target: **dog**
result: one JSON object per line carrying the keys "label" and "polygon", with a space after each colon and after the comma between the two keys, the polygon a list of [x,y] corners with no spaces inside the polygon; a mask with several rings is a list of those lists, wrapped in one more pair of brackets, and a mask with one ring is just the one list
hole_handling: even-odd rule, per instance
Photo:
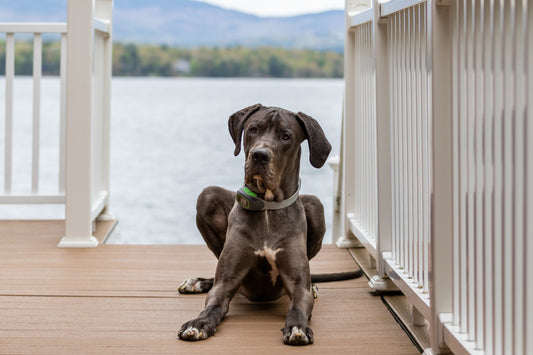
{"label": "dog", "polygon": [[299,173],[302,141],[308,140],[311,165],[318,169],[324,165],[331,150],[331,146],[322,129],[316,120],[302,112],[296,113],[280,108],[257,104],[245,108],[231,115],[228,122],[229,130],[235,146],[235,157],[241,152],[241,140],[245,153],[244,186],[236,192],[213,186],[205,188],[198,197],[196,223],[208,247],[217,257],[218,261],[214,279],[197,278],[185,280],[178,288],[179,293],[195,293],[208,292],[204,309],[197,318],[183,324],[178,333],[179,338],[190,341],[203,340],[215,334],[216,329],[228,311],[231,300],[238,290],[251,301],[273,301],[286,294],[290,297],[290,306],[282,332],[284,343],[290,345],[305,345],[314,343],[313,333],[308,324],[314,304],[313,282],[341,280],[362,276],[361,271],[317,276],[311,280],[309,261],[320,251],[325,231],[324,209],[319,199],[311,195],[299,195],[300,184]]}

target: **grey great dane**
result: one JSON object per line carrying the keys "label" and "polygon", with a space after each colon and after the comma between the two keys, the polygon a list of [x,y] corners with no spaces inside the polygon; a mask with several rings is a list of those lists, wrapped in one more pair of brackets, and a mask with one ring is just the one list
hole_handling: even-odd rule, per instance
{"label": "grey great dane", "polygon": [[325,230],[324,210],[319,198],[309,195],[299,195],[300,182],[299,177],[301,142],[308,140],[311,164],[317,169],[323,166],[331,150],[331,146],[317,121],[304,113],[294,113],[284,109],[256,104],[234,113],[229,119],[229,130],[235,145],[235,156],[240,153],[242,139],[245,156],[245,167],[244,186],[236,192],[217,187],[206,187],[197,200],[197,226],[208,247],[219,258],[214,279],[188,279],[178,287],[179,293],[199,293],[209,291],[204,309],[197,318],[185,323],[178,332],[179,338],[190,341],[203,340],[215,334],[216,328],[228,312],[230,301],[238,290],[251,301],[270,301],[278,299],[284,294],[289,295],[290,303],[283,332],[283,343],[291,345],[305,345],[314,343],[313,333],[308,324],[314,304],[312,282],[343,280],[362,276],[361,271],[317,276],[311,279],[309,261],[320,251]]}

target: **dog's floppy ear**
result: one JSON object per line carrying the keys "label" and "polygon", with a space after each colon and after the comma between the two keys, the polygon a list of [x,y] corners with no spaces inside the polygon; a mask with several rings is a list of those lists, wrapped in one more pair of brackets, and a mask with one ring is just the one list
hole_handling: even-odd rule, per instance
{"label": "dog's floppy ear", "polygon": [[310,155],[310,162],[315,168],[319,168],[323,166],[332,148],[322,129],[316,120],[309,116],[301,112],[299,112],[296,116],[301,125],[308,140]]}
{"label": "dog's floppy ear", "polygon": [[245,121],[253,114],[263,107],[261,104],[256,104],[240,110],[231,115],[228,122],[229,131],[233,140],[235,144],[235,148],[234,155],[236,156],[240,153],[241,147],[241,138],[244,125]]}

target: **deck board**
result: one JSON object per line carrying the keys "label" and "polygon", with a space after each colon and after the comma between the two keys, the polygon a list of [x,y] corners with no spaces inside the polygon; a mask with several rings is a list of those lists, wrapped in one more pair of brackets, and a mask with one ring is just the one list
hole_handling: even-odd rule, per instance
{"label": "deck board", "polygon": [[[94,249],[72,250],[54,247],[62,236],[63,226],[60,221],[20,222],[0,221],[0,353],[21,354],[33,353],[68,354],[84,353],[163,354],[186,353],[190,354],[221,353],[233,354],[268,353],[293,354],[418,354],[417,349],[390,314],[379,298],[371,295],[365,279],[323,284],[319,284],[319,294],[310,324],[315,334],[315,344],[307,347],[290,347],[282,344],[280,332],[288,306],[288,299],[284,298],[275,302],[255,304],[238,295],[233,301],[228,315],[213,337],[204,342],[192,343],[176,340],[176,333],[180,324],[196,316],[204,304],[205,295],[179,295],[175,288],[182,279],[192,276],[212,276],[217,261],[205,246],[104,245]],[[348,252],[332,246],[325,246],[311,265],[312,273],[352,270],[356,266]],[[109,226],[98,226],[98,233]]]}

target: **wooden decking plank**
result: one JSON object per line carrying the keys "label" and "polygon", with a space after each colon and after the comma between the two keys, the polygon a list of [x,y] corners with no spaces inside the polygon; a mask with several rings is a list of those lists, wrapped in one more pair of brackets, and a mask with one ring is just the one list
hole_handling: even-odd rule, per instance
{"label": "wooden decking plank", "polygon": [[[315,333],[315,344],[307,347],[289,347],[282,344],[280,331],[288,308],[288,301],[286,297],[275,302],[258,304],[250,302],[238,294],[232,303],[228,316],[213,337],[204,342],[192,343],[176,340],[176,333],[181,323],[195,317],[203,307],[205,295],[179,295],[175,288],[182,279],[192,276],[212,276],[217,262],[205,246],[168,246],[104,245],[92,250],[65,250],[54,247],[62,233],[62,224],[58,222],[0,223],[0,353],[21,354],[33,353],[50,354],[104,353],[141,354],[207,353],[222,354],[278,353],[283,354],[418,354],[417,350],[378,298],[369,293],[366,279],[321,284],[310,325]],[[355,266],[347,251],[326,245],[311,266],[313,272],[351,271]]]}

